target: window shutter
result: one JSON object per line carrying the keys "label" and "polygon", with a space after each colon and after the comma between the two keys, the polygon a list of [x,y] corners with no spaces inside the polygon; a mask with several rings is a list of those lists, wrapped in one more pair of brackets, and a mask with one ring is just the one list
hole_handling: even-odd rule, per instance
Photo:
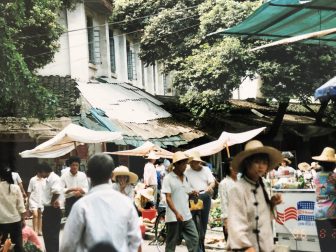
{"label": "window shutter", "polygon": [[94,51],[94,64],[101,64],[101,60],[100,47],[100,30],[98,29],[94,29],[94,35],[93,33],[94,37],[93,39]]}

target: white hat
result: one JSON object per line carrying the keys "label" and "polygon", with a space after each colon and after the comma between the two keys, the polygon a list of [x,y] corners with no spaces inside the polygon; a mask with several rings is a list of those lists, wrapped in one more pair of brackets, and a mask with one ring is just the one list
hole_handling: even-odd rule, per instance
{"label": "white hat", "polygon": [[204,163],[206,162],[202,160],[200,155],[199,151],[194,151],[190,153],[189,156],[193,159],[190,161],[196,161]]}
{"label": "white hat", "polygon": [[336,162],[335,151],[336,150],[330,147],[325,147],[322,152],[321,155],[317,156],[313,156],[312,159],[315,160],[325,162]]}
{"label": "white hat", "polygon": [[298,168],[302,171],[307,171],[311,170],[312,166],[305,162],[300,163],[298,164]]}
{"label": "white hat", "polygon": [[139,192],[140,194],[141,195],[151,201],[154,201],[154,189],[150,187],[149,187],[145,189],[144,189]]}
{"label": "white hat", "polygon": [[151,160],[155,160],[161,158],[159,157],[158,157],[154,151],[153,151],[149,152],[149,153],[146,158],[146,159]]}
{"label": "white hat", "polygon": [[137,182],[138,178],[138,176],[134,173],[129,171],[128,167],[124,166],[117,166],[113,171],[112,181],[116,181],[116,177],[119,176],[129,176],[129,182],[133,184]]}
{"label": "white hat", "polygon": [[236,155],[232,161],[232,168],[238,172],[242,162],[247,158],[255,154],[264,153],[264,154],[268,154],[269,158],[269,164],[268,171],[269,171],[276,167],[283,159],[282,155],[280,151],[272,147],[268,146],[264,146],[261,141],[255,140],[253,140],[246,143],[244,151],[243,151]]}

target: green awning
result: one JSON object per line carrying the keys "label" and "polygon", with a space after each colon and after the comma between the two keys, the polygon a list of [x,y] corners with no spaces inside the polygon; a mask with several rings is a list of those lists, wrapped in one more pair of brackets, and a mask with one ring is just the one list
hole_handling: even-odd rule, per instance
{"label": "green awning", "polygon": [[[336,28],[336,0],[270,0],[257,9],[254,13],[241,23],[229,29],[218,31],[208,35],[219,34],[228,34],[240,36],[243,38],[251,38],[275,40],[286,38],[308,33],[315,32],[332,28]],[[323,37],[317,38],[313,38],[303,41],[304,43],[317,44],[323,44],[331,46],[336,46],[336,32]]]}

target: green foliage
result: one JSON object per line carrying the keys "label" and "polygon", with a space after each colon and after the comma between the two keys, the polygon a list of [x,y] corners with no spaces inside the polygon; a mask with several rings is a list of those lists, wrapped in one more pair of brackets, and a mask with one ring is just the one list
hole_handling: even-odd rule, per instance
{"label": "green foliage", "polygon": [[36,117],[43,120],[54,115],[57,105],[57,101],[56,97],[41,86],[36,77],[34,71],[52,61],[54,54],[58,49],[58,40],[63,30],[61,26],[58,22],[58,14],[64,6],[68,7],[72,7],[81,0],[36,0],[32,1],[14,0],[5,0],[0,2],[0,35],[0,94],[2,98],[0,102],[1,109],[0,116],[17,116]]}
{"label": "green foliage", "polygon": [[266,98],[275,99],[279,102],[287,101],[291,98],[297,98],[307,104],[315,89],[321,85],[330,78],[336,75],[336,67],[334,63],[336,59],[336,50],[331,48],[317,45],[294,44],[287,46],[280,46],[250,53],[249,49],[268,42],[248,39],[211,36],[206,35],[217,30],[231,27],[242,21],[265,1],[259,0],[244,1],[236,0],[205,0],[201,1],[171,0],[129,1],[121,0],[115,2],[113,21],[120,21],[118,26],[121,30],[129,32],[139,30],[143,31],[141,42],[141,51],[140,56],[145,63],[151,64],[157,61],[162,62],[166,71],[173,71],[175,75],[173,82],[180,95],[180,101],[186,105],[198,122],[204,121],[220,112],[227,111],[225,103],[231,96],[232,91],[238,87],[244,77],[258,73],[263,80],[262,93]]}
{"label": "green foliage", "polygon": [[238,39],[228,37],[217,43],[212,46],[205,44],[198,49],[194,50],[192,55],[186,58],[178,71],[175,72],[174,84],[180,91],[180,100],[191,112],[195,119],[199,122],[203,121],[207,118],[218,112],[225,112],[228,107],[224,104],[231,96],[232,92],[241,81],[247,74],[245,69],[251,69],[252,65],[248,62],[253,62],[253,54],[250,53],[243,47]]}
{"label": "green foliage", "polygon": [[221,218],[221,208],[219,207],[214,207],[216,208],[211,208],[210,213],[209,224],[211,228],[218,227],[222,227],[223,225]]}

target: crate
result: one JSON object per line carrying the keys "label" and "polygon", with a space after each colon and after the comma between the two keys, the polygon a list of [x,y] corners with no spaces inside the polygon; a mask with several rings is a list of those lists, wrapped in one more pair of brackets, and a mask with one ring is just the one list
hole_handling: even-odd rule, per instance
{"label": "crate", "polygon": [[146,218],[150,220],[154,219],[156,217],[157,213],[156,209],[147,209],[143,211],[142,214],[142,218],[144,219]]}

